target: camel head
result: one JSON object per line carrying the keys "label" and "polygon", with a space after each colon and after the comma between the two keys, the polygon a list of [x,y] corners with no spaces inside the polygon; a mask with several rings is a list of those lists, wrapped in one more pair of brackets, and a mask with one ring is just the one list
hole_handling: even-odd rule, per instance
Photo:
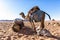
{"label": "camel head", "polygon": [[22,11],[19,15],[23,16],[21,17],[25,19],[25,16],[23,12]]}
{"label": "camel head", "polygon": [[27,14],[26,17],[22,11],[19,15],[23,16],[21,17],[27,20],[29,20],[29,18]]}

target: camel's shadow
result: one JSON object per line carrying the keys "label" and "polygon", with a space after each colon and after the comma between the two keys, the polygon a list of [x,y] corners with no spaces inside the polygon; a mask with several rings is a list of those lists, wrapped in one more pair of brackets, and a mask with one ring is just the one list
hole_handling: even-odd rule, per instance
{"label": "camel's shadow", "polygon": [[48,36],[46,37],[53,38],[59,40],[60,40],[60,37],[59,37],[52,35],[53,36]]}
{"label": "camel's shadow", "polygon": [[26,35],[33,35],[37,33],[32,30],[34,29],[27,27],[25,27],[21,29],[18,33],[20,33]]}
{"label": "camel's shadow", "polygon": [[[19,34],[30,35],[37,35],[36,32],[32,31],[34,30],[28,27],[25,27],[18,32]],[[60,40],[60,37],[55,36],[51,34],[51,36],[47,36],[45,37],[53,38],[59,40]],[[40,36],[42,36],[41,34]],[[47,29],[47,31],[48,31],[48,30]]]}

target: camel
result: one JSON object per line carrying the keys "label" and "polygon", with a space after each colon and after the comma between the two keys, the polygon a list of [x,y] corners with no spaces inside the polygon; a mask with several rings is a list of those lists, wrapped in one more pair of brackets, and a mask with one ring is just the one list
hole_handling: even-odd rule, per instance
{"label": "camel", "polygon": [[23,20],[21,19],[16,18],[14,21],[14,26],[13,24],[12,30],[15,32],[19,32],[24,26]]}
{"label": "camel", "polygon": [[45,28],[44,27],[45,14],[47,14],[48,15],[50,20],[51,20],[51,19],[50,15],[45,12],[40,10],[38,6],[35,6],[31,9],[30,9],[26,17],[22,11],[20,14],[22,17],[23,18],[29,20],[29,21],[31,24],[33,29],[35,30],[36,29],[34,23],[35,22],[41,22],[41,29]]}

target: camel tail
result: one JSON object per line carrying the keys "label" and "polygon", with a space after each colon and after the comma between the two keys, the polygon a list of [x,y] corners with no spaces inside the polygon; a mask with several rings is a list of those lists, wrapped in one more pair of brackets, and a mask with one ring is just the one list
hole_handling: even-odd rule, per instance
{"label": "camel tail", "polygon": [[47,16],[48,14],[48,16],[51,21],[51,18],[49,14],[45,13]]}

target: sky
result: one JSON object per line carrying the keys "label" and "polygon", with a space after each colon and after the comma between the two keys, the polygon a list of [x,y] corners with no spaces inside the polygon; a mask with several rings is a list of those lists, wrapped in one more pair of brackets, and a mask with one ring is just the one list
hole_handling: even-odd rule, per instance
{"label": "sky", "polygon": [[[50,15],[52,19],[59,20],[60,20],[60,0],[0,0],[0,20],[12,20],[16,18],[22,18],[19,14],[19,13],[24,12],[24,13],[26,16],[28,12],[32,7],[36,6],[39,6],[40,9],[44,11]],[[49,20],[48,16],[46,15],[45,19],[48,20]]]}

